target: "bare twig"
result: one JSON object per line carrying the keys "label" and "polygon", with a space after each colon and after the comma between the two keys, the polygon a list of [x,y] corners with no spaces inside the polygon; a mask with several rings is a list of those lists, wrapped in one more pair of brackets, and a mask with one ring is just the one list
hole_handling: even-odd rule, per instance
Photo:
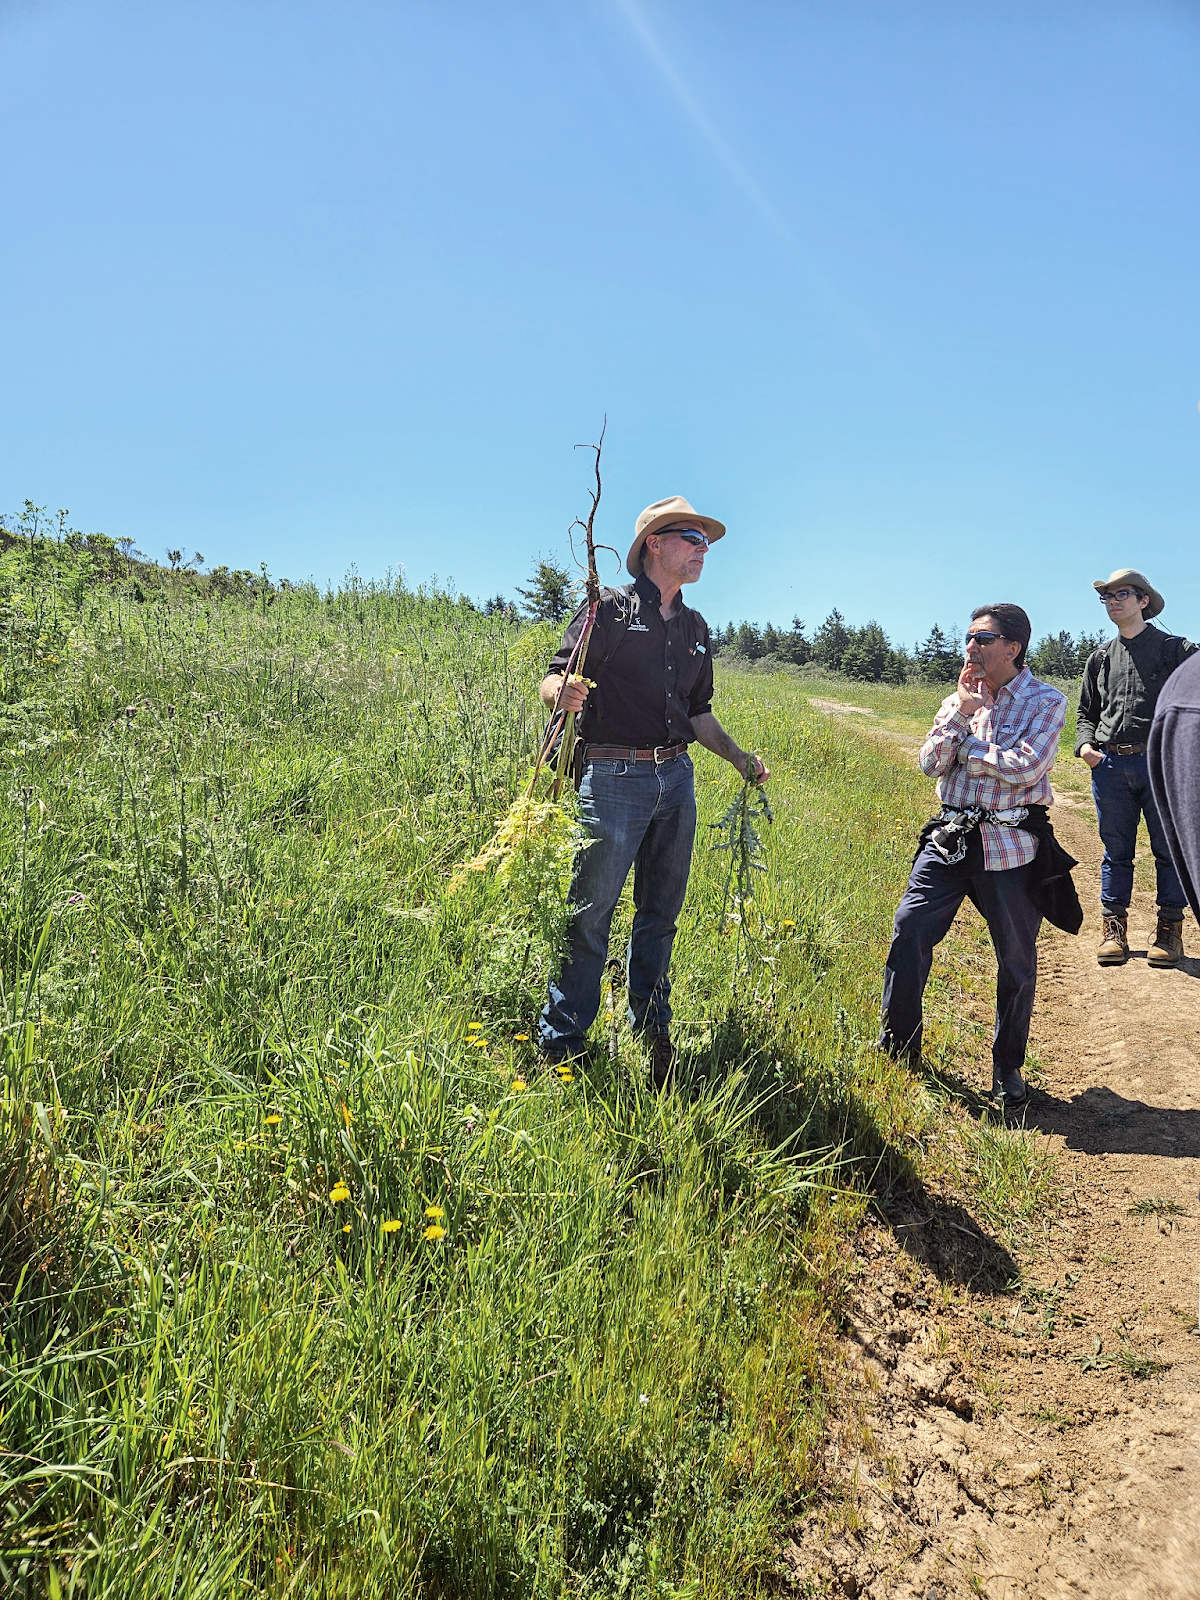
{"label": "bare twig", "polygon": [[587,490],[591,504],[586,520],[575,518],[568,531],[574,549],[573,532],[582,527],[585,537],[587,565],[585,592],[588,607],[581,633],[568,663],[538,755],[527,793],[531,797],[538,776],[552,749],[561,729],[561,744],[551,799],[558,800],[571,758],[573,744],[575,713],[562,711],[562,698],[572,677],[582,677],[599,603],[600,585],[596,562],[594,526],[602,492],[600,462],[607,422],[605,415],[599,440],[596,444],[574,446],[594,451],[595,490]]}

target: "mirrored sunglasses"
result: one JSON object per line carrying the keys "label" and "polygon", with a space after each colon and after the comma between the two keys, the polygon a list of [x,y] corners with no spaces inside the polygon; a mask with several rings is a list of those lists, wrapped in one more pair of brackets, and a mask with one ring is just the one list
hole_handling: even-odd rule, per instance
{"label": "mirrored sunglasses", "polygon": [[710,542],[707,536],[694,530],[686,530],[674,529],[669,531],[676,532],[682,540],[696,548],[707,550],[710,546]]}
{"label": "mirrored sunglasses", "polygon": [[987,645],[1005,637],[1003,634],[986,630],[975,631],[965,634],[964,645],[973,641],[983,646]]}

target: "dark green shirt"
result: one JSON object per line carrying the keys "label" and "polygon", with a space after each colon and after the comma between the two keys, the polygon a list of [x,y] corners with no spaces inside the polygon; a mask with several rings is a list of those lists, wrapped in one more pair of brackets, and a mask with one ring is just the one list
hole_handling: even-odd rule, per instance
{"label": "dark green shirt", "polygon": [[1108,744],[1146,743],[1159,692],[1180,663],[1198,649],[1182,637],[1169,635],[1150,624],[1134,638],[1128,640],[1119,635],[1092,653],[1085,668],[1078,710],[1076,756],[1085,743],[1098,747]]}

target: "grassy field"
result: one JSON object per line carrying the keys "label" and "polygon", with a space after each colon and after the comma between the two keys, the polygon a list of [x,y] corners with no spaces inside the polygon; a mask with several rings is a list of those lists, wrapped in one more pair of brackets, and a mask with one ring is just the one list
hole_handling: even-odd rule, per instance
{"label": "grassy field", "polygon": [[[845,1239],[873,1194],[921,1181],[948,1096],[882,1060],[873,1048],[880,964],[930,786],[876,741],[807,708],[805,687],[783,677],[723,675],[717,713],[774,768],[767,873],[745,930],[721,917],[727,857],[702,836],[673,969],[686,1081],[655,1098],[634,1043],[602,1015],[588,1069],[539,1077],[529,1038],[560,935],[568,840],[552,840],[524,877],[451,873],[480,849],[527,775],[541,720],[534,690],[550,640],[443,595],[378,585],[213,596],[168,574],[138,599],[53,546],[0,558],[0,983],[0,1579],[13,1594],[100,1596],[729,1596],[770,1591],[780,1531],[816,1487]],[[993,1201],[1031,1169],[1025,1138],[972,1123],[957,1156],[966,1184],[983,1172]],[[974,1044],[960,1012],[961,973],[946,968],[931,995],[931,1053],[949,1063]],[[702,753],[696,760],[703,829],[738,792],[729,768]]]}

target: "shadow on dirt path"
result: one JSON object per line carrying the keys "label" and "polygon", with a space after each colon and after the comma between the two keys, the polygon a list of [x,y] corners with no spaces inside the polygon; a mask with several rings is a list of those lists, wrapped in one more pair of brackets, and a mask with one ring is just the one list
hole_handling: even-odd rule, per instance
{"label": "shadow on dirt path", "polygon": [[1129,924],[1135,956],[1121,969],[1097,967],[1099,844],[1087,796],[1076,782],[1054,811],[1059,836],[1081,863],[1075,874],[1088,918],[1077,940],[1051,931],[1044,937],[1032,1043],[1038,1066],[1026,1122],[1056,1152],[1064,1196],[1037,1249],[1021,1253],[1014,1281],[947,1273],[937,1254],[957,1226],[999,1250],[968,1214],[943,1201],[929,1219],[893,1217],[863,1230],[844,1353],[859,1399],[832,1438],[826,1460],[830,1483],[841,1487],[799,1529],[786,1557],[798,1583],[816,1581],[818,1593],[884,1600],[951,1600],[971,1595],[1010,1600],[1200,1600],[1200,1341],[1196,1329],[1200,1158],[1200,936],[1190,916],[1184,934],[1190,954],[1177,971],[1153,971],[1143,958],[1154,931],[1152,895],[1140,880]]}

